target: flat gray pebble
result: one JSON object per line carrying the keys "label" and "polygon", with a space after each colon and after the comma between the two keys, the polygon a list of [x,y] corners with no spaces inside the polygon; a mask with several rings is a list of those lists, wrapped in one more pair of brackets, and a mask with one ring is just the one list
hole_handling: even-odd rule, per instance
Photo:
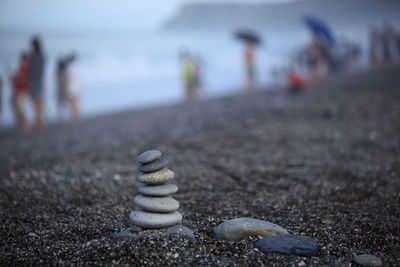
{"label": "flat gray pebble", "polygon": [[137,161],[137,162],[141,164],[145,164],[150,163],[160,158],[162,154],[161,153],[160,151],[156,150],[150,150],[148,151],[147,151],[138,156]]}
{"label": "flat gray pebble", "polygon": [[138,209],[131,212],[129,216],[130,219],[134,224],[146,229],[155,228],[162,228],[179,224],[182,220],[182,215],[177,211],[169,213],[158,213],[150,212]]}
{"label": "flat gray pebble", "polygon": [[134,203],[139,207],[144,210],[154,212],[159,212],[163,213],[176,211],[179,207],[179,202],[173,198],[168,196],[166,197],[150,197],[139,194],[134,199]]}
{"label": "flat gray pebble", "polygon": [[140,185],[138,188],[139,193],[140,193],[147,196],[169,196],[169,195],[177,192],[178,191],[178,187],[176,185],[172,184],[164,184],[162,185]]}
{"label": "flat gray pebble", "polygon": [[157,171],[162,169],[167,166],[168,162],[166,159],[161,158],[157,160],[147,164],[140,165],[139,167],[139,171],[145,173],[149,173]]}
{"label": "flat gray pebble", "polygon": [[276,253],[290,255],[308,256],[312,256],[317,255],[318,251],[318,246],[316,242],[312,238],[303,236],[293,235],[286,235],[284,236],[272,236],[266,237],[256,242],[256,247],[265,253]]}
{"label": "flat gray pebble", "polygon": [[380,258],[376,256],[369,254],[364,254],[360,255],[353,255],[353,261],[358,264],[360,265],[369,266],[381,266],[382,264],[382,262]]}

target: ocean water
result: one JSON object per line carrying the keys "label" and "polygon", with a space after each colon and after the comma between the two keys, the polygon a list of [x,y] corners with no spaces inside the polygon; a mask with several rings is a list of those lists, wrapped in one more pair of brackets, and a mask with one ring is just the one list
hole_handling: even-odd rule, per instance
{"label": "ocean water", "polygon": [[[45,98],[46,120],[51,122],[56,120],[56,98],[55,65],[58,58],[70,52],[76,52],[79,57],[79,69],[81,84],[81,109],[83,117],[91,116],[123,110],[175,103],[183,100],[183,90],[180,71],[179,53],[184,50],[190,52],[200,60],[203,79],[203,90],[200,97],[206,98],[238,93],[242,90],[244,82],[244,71],[243,44],[234,38],[233,33],[183,34],[155,33],[141,34],[112,35],[90,34],[83,35],[71,34],[43,34],[42,38],[46,57],[45,84]],[[284,35],[278,35],[274,36],[268,33],[261,34],[265,42],[259,48],[257,52],[257,77],[259,85],[268,85],[284,81],[271,74],[273,68],[287,64],[294,51],[307,43],[309,36],[307,30]],[[0,50],[0,74],[3,81],[7,79],[9,73],[17,67],[18,59],[20,53],[29,49],[30,36],[26,34],[6,34],[1,35]],[[11,90],[10,83],[6,82],[3,91],[3,123],[9,125],[13,123],[13,116],[9,102]],[[32,111],[30,103],[26,106],[30,120],[32,118]]]}

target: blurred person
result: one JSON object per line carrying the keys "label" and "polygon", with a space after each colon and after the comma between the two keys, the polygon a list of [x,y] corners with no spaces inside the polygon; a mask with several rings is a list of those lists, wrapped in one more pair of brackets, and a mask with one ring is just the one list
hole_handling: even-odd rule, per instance
{"label": "blurred person", "polygon": [[304,77],[301,73],[297,71],[292,67],[293,68],[290,68],[288,77],[289,79],[289,88],[292,93],[299,93],[305,91],[306,87],[306,82]]}
{"label": "blurred person", "polygon": [[186,101],[190,101],[196,98],[197,97],[196,86],[196,69],[194,60],[191,55],[187,52],[183,52],[181,55],[181,73],[184,86],[185,90],[185,97]]}
{"label": "blurred person", "polygon": [[57,63],[56,72],[56,76],[57,96],[57,116],[59,121],[61,121],[63,116],[63,111],[67,106],[68,99],[66,89],[66,83],[65,64],[65,60],[64,58],[60,58]]}
{"label": "blurred person", "polygon": [[386,66],[390,66],[394,64],[396,60],[395,42],[395,33],[393,27],[387,22],[385,22],[382,32],[382,44],[383,64]]}
{"label": "blurred person", "polygon": [[395,43],[396,41],[396,47],[398,58],[398,63],[400,63],[400,32],[397,32],[396,36],[395,39],[396,37]]}
{"label": "blurred person", "polygon": [[254,42],[248,41],[247,43],[246,41],[245,54],[246,74],[246,90],[247,92],[251,92],[255,90],[255,73],[256,71],[255,66],[256,56],[255,52],[256,46]]}
{"label": "blurred person", "polygon": [[378,30],[376,29],[372,29],[370,30],[369,39],[369,58],[370,66],[374,68],[379,67],[383,61],[382,57],[381,48],[382,48],[380,34]]}
{"label": "blurred person", "polygon": [[58,62],[56,77],[57,77],[57,93],[58,113],[58,117],[61,121],[63,110],[69,106],[71,113],[70,117],[72,121],[76,122],[80,120],[80,110],[79,106],[80,92],[80,86],[79,73],[78,68],[76,62],[77,58],[76,54],[72,54],[65,58],[60,59]]}
{"label": "blurred person", "polygon": [[3,89],[2,85],[3,87],[1,76],[0,77],[0,127],[2,123],[2,113],[3,97]]}
{"label": "blurred person", "polygon": [[80,94],[80,84],[79,71],[77,61],[77,56],[74,52],[67,59],[65,71],[66,77],[66,89],[68,100],[70,104],[71,110],[71,119],[76,122],[80,120],[80,110],[79,106]]}
{"label": "blurred person", "polygon": [[320,43],[315,40],[314,40],[309,47],[308,52],[308,67],[310,71],[311,75],[311,81],[315,83],[320,83],[323,81],[324,77],[324,63],[322,47],[321,47]]}
{"label": "blurred person", "polygon": [[45,59],[40,39],[36,36],[31,39],[31,51],[29,60],[30,64],[29,78],[30,92],[33,103],[35,115],[35,126],[37,131],[41,131],[43,128],[43,118],[44,114],[43,105],[43,93],[44,89],[43,80],[45,63]]}
{"label": "blurred person", "polygon": [[29,84],[29,77],[30,65],[29,60],[27,54],[23,53],[20,58],[19,66],[16,72],[12,78],[12,82],[14,90],[14,100],[13,98],[14,103],[13,107],[14,107],[19,127],[22,132],[27,133],[29,129],[28,121],[25,112],[25,104],[28,97],[29,89],[30,89]]}
{"label": "blurred person", "polygon": [[194,73],[195,77],[194,78],[194,85],[196,93],[197,98],[199,94],[202,90],[203,92],[203,78],[202,65],[202,61],[200,56],[197,56],[194,61]]}
{"label": "blurred person", "polygon": [[2,80],[0,75],[0,126],[2,122],[2,103],[3,105],[2,101],[3,103],[2,99],[3,93]]}

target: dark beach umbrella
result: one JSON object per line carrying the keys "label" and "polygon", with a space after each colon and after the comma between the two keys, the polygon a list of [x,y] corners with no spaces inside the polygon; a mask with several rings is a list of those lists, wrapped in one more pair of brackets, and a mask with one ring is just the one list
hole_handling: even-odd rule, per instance
{"label": "dark beach umbrella", "polygon": [[242,31],[237,31],[235,32],[235,36],[236,38],[244,41],[249,42],[256,44],[261,44],[262,41],[260,37],[255,33],[251,31],[247,30],[240,30]]}
{"label": "dark beach umbrella", "polygon": [[329,26],[326,24],[321,20],[313,16],[305,16],[303,19],[304,22],[310,29],[320,40],[326,44],[331,45],[335,44],[335,40],[332,32]]}

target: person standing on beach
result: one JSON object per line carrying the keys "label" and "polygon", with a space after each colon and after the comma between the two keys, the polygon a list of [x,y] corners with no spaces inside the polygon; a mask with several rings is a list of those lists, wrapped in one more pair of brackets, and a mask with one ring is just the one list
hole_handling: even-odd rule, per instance
{"label": "person standing on beach", "polygon": [[0,127],[2,123],[2,104],[3,100],[2,99],[3,93],[2,80],[0,75]]}
{"label": "person standing on beach", "polygon": [[181,54],[181,63],[182,79],[184,84],[185,92],[185,97],[186,101],[190,101],[196,98],[197,93],[196,90],[196,69],[194,61],[192,57],[189,53],[185,52]]}
{"label": "person standing on beach", "polygon": [[23,53],[21,56],[19,65],[18,69],[15,74],[12,78],[12,81],[14,89],[14,105],[15,111],[17,118],[19,127],[22,132],[26,133],[29,131],[29,127],[25,112],[25,103],[28,95],[29,87],[29,75],[30,65],[29,60],[27,54]]}
{"label": "person standing on beach", "polygon": [[57,95],[57,112],[58,120],[61,121],[63,116],[63,112],[67,105],[68,101],[68,99],[66,89],[66,82],[65,67],[66,63],[64,58],[60,58],[57,63],[56,75]]}
{"label": "person standing on beach", "polygon": [[65,83],[68,100],[70,104],[71,110],[71,117],[73,121],[77,122],[80,118],[79,104],[80,94],[80,87],[79,70],[77,64],[77,57],[75,53],[66,58],[65,75]]}
{"label": "person standing on beach", "polygon": [[3,97],[3,93],[2,80],[0,75],[0,126],[2,122],[2,111]]}
{"label": "person standing on beach", "polygon": [[30,64],[29,78],[30,92],[33,103],[35,115],[35,126],[37,131],[41,131],[43,128],[43,93],[43,79],[45,63],[44,53],[43,52],[41,43],[39,37],[33,37],[31,41],[31,51],[29,60]]}
{"label": "person standing on beach", "polygon": [[63,111],[69,104],[71,111],[71,119],[76,122],[80,120],[79,104],[79,100],[80,96],[79,91],[80,91],[79,72],[76,65],[76,54],[72,54],[65,58],[61,58],[58,62],[57,70],[56,74],[57,86],[57,92],[58,114],[58,119],[61,120]]}
{"label": "person standing on beach", "polygon": [[247,41],[246,44],[245,57],[246,69],[247,79],[246,90],[247,92],[251,92],[255,90],[255,57],[256,59],[255,50],[255,43],[251,41]]}

